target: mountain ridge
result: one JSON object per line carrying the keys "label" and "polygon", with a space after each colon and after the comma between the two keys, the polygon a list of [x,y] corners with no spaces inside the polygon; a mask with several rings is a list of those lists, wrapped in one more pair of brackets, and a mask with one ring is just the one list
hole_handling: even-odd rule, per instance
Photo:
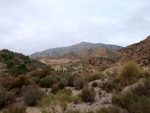
{"label": "mountain ridge", "polygon": [[73,45],[65,47],[61,47],[49,49],[39,52],[34,53],[29,56],[34,57],[46,57],[50,56],[50,57],[54,55],[62,54],[66,54],[72,52],[76,52],[78,51],[92,49],[97,48],[104,47],[108,49],[114,51],[124,47],[121,46],[110,44],[96,43],[92,43],[83,41],[83,42]]}

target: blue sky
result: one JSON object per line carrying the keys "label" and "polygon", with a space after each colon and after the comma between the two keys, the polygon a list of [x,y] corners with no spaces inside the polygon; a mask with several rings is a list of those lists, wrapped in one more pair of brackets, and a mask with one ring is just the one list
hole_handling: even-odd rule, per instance
{"label": "blue sky", "polygon": [[119,45],[126,46],[133,43],[138,42],[146,38],[150,33],[150,0],[0,0],[0,49],[6,48],[13,51],[20,52],[25,54],[29,54],[51,48],[66,46],[72,45],[84,41],[96,43],[116,44]]}

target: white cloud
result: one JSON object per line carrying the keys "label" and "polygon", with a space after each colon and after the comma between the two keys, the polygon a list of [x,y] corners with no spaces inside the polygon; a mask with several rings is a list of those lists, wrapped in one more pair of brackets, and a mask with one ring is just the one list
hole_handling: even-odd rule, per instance
{"label": "white cloud", "polygon": [[137,42],[143,39],[149,35],[150,22],[150,18],[149,14],[150,10],[150,1],[148,0],[101,0],[12,0],[0,0],[0,49],[7,48],[14,51],[21,52],[26,54],[30,54],[34,52],[55,47],[67,46],[84,41],[117,44],[125,46],[132,43]]}

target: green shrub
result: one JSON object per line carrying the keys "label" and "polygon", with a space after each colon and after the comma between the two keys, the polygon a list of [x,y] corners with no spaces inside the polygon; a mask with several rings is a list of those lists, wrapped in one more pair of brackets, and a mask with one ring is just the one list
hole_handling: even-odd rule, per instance
{"label": "green shrub", "polygon": [[7,62],[7,68],[9,68],[9,69],[13,67],[14,63],[15,62],[9,61],[11,62]]}
{"label": "green shrub", "polygon": [[32,88],[28,90],[24,95],[24,100],[27,105],[32,106],[36,105],[38,101],[39,101],[43,98],[41,97],[44,97],[44,92],[36,88]]}
{"label": "green shrub", "polygon": [[83,89],[80,95],[79,95],[84,102],[94,102],[96,93],[94,89],[86,88],[87,89]]}
{"label": "green shrub", "polygon": [[64,78],[58,83],[60,89],[64,89],[67,85],[68,81]]}
{"label": "green shrub", "polygon": [[113,104],[121,106],[121,107],[129,109],[129,107],[130,105],[135,103],[138,102],[138,97],[139,99],[138,95],[135,94],[130,92],[125,92],[127,93],[122,93],[118,95],[114,95],[112,98],[112,102]]}
{"label": "green shrub", "polygon": [[64,73],[66,74],[62,74],[61,76],[66,79],[67,79],[68,83],[67,82],[67,86],[69,86],[73,87],[74,85],[74,81],[75,81],[77,77],[73,75],[72,75],[69,73]]}
{"label": "green shrub", "polygon": [[97,113],[122,113],[119,107],[115,106],[110,106],[108,107],[104,107],[98,110]]}
{"label": "green shrub", "polygon": [[40,82],[40,78],[38,77],[33,77],[29,80],[31,80],[31,82],[35,83],[33,84],[38,84]]}
{"label": "green shrub", "polygon": [[124,85],[129,85],[137,81],[139,78],[141,74],[141,70],[139,66],[136,64],[132,62],[128,62],[130,63],[126,63],[121,70],[120,77],[119,75],[119,80],[121,84],[121,85],[126,86]]}
{"label": "green shrub", "polygon": [[5,90],[0,89],[0,109],[1,107],[5,107],[5,106],[10,104],[14,101],[16,94],[16,90],[13,90],[9,92],[3,91]]}
{"label": "green shrub", "polygon": [[137,103],[135,103],[130,105],[129,110],[130,113],[150,113],[150,100],[146,98],[144,99],[139,100]]}
{"label": "green shrub", "polygon": [[45,78],[41,78],[40,81],[41,88],[42,87],[48,88],[53,86],[53,84],[57,83],[57,81],[54,77],[50,76],[46,76]]}
{"label": "green shrub", "polygon": [[27,107],[25,105],[21,104],[22,105],[18,104],[20,105],[12,105],[7,108],[2,112],[5,113],[28,113],[26,111]]}
{"label": "green shrub", "polygon": [[44,107],[47,106],[54,104],[60,103],[61,104],[65,103],[69,104],[67,103],[72,103],[72,102],[76,104],[80,102],[81,100],[78,96],[74,96],[70,94],[67,94],[66,92],[62,90],[62,91],[57,92],[55,95],[50,93],[50,94],[43,98],[39,103],[39,105],[43,107],[44,105]]}
{"label": "green shrub", "polygon": [[112,99],[112,103],[120,106],[124,108],[125,109],[126,109],[131,113],[149,113],[150,105],[150,98],[143,96],[139,96],[136,94],[129,92],[125,92],[127,93],[120,94],[118,95],[113,97]]}
{"label": "green shrub", "polygon": [[97,82],[93,82],[92,85],[92,87],[97,87],[98,85],[98,83]]}
{"label": "green shrub", "polygon": [[86,80],[84,79],[86,78],[80,77],[82,78],[77,78],[74,83],[74,86],[76,90],[79,90],[84,88],[87,84]]}

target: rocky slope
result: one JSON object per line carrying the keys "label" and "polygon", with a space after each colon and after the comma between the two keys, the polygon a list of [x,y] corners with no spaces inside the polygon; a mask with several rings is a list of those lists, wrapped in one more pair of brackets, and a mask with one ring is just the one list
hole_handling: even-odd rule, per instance
{"label": "rocky slope", "polygon": [[149,35],[146,39],[138,43],[136,43],[132,45],[128,46],[117,51],[116,52],[116,56],[119,56],[120,58],[120,60],[118,61],[123,62],[133,61],[141,65],[142,66],[149,66],[150,64],[150,37]]}

